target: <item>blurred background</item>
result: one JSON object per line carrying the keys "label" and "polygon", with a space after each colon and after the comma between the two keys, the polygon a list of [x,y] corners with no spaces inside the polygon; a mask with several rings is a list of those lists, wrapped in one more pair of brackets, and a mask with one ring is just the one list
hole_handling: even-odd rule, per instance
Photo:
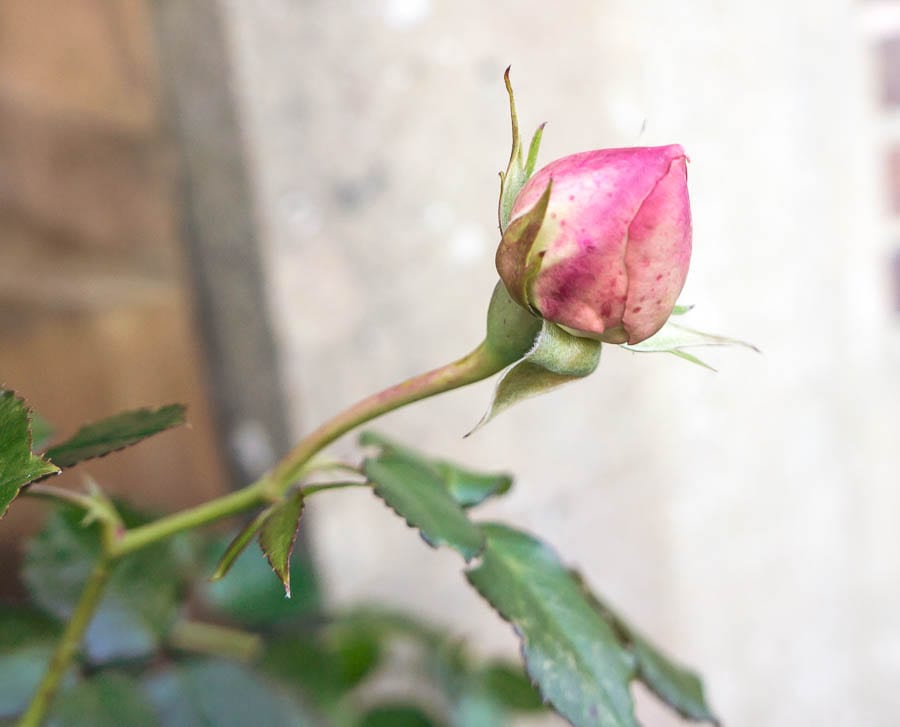
{"label": "blurred background", "polygon": [[[312,426],[370,391],[462,355],[479,341],[495,271],[497,173],[508,158],[509,124],[501,73],[510,64],[524,130],[546,121],[542,161],[589,148],[680,143],[688,150],[695,227],[694,260],[682,301],[696,305],[688,324],[755,342],[763,356],[730,349],[708,353],[717,375],[665,355],[636,355],[608,346],[595,376],[515,409],[463,441],[488,404],[490,382],[386,417],[379,429],[436,454],[519,475],[512,494],[483,510],[545,538],[641,628],[704,675],[711,702],[729,726],[894,725],[900,709],[900,375],[900,2],[871,0],[761,0],[755,3],[577,0],[564,4],[461,0],[67,0],[3,0],[0,14],[0,377],[62,431],[123,408],[185,400],[193,425],[66,476],[79,485],[85,472],[142,505],[174,510],[248,481]],[[350,490],[311,502],[304,533],[327,599],[336,606],[373,600],[420,612],[491,654],[515,654],[513,631],[469,590],[454,552],[431,550],[376,499]],[[0,527],[4,563],[11,563],[45,508],[18,502]],[[638,714],[652,727],[679,723],[641,694]],[[0,585],[7,598],[21,591],[9,566]],[[349,438],[335,449],[352,456]]]}

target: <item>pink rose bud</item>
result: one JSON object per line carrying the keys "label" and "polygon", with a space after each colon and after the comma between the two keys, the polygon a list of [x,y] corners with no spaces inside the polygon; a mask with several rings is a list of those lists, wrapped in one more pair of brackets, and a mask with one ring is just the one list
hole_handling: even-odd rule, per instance
{"label": "pink rose bud", "polygon": [[574,334],[613,343],[638,343],[658,332],[670,315],[687,276],[691,250],[691,223],[685,153],[679,144],[670,146],[598,150],[576,154],[552,162],[533,175],[517,195],[496,258],[498,272],[513,299],[541,316]]}

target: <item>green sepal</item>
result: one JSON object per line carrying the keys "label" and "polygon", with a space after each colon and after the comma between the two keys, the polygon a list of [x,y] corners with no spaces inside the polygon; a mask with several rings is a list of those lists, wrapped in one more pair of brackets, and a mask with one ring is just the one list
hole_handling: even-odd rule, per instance
{"label": "green sepal", "polygon": [[533,348],[537,337],[541,329],[541,320],[511,298],[503,282],[498,280],[491,298],[487,316],[487,330],[484,345],[487,352],[502,368],[519,360]]}
{"label": "green sepal", "polygon": [[523,162],[522,145],[514,96],[509,73],[511,69],[507,68],[504,74],[504,81],[509,98],[512,133],[512,148],[506,172],[501,172],[501,189],[498,207],[498,217],[501,233],[505,232],[509,224],[511,213],[516,197],[531,175],[534,170],[545,124],[540,125],[533,136],[529,146],[527,159]]}
{"label": "green sepal", "polygon": [[[670,318],[658,332],[649,338],[635,344],[621,344],[622,348],[639,353],[652,353],[665,352],[714,371],[716,370],[694,355],[683,350],[686,348],[705,346],[738,346],[748,348],[759,353],[759,348],[747,342],[732,338],[703,332],[676,323]],[[681,309],[673,312],[673,316],[682,315],[688,311],[690,307],[680,307]]]}
{"label": "green sepal", "polygon": [[574,336],[552,323],[544,320],[542,329],[532,350],[503,374],[497,386],[488,410],[472,432],[483,426],[501,412],[520,401],[543,393],[564,384],[584,377],[595,371],[599,363],[602,345],[600,341]]}
{"label": "green sepal", "polygon": [[304,507],[303,491],[297,487],[275,506],[262,525],[259,535],[259,544],[270,565],[283,584],[286,598],[291,598],[290,573],[290,561]]}

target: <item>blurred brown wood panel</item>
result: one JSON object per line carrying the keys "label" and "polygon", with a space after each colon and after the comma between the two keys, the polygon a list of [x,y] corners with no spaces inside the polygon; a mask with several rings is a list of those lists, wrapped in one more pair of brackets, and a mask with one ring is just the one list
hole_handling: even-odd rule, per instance
{"label": "blurred brown wood panel", "polygon": [[[127,408],[179,401],[187,403],[192,427],[168,432],[133,449],[83,465],[54,482],[76,488],[88,472],[106,489],[164,511],[204,500],[230,487],[215,444],[206,388],[203,355],[193,323],[179,231],[174,155],[161,120],[157,57],[149,0],[5,0],[0,5],[0,369],[0,382],[18,391],[65,436],[83,423]],[[23,535],[34,528],[46,505],[19,501],[0,524],[0,558],[11,563]],[[15,568],[4,567],[0,580],[0,595],[14,591]]]}

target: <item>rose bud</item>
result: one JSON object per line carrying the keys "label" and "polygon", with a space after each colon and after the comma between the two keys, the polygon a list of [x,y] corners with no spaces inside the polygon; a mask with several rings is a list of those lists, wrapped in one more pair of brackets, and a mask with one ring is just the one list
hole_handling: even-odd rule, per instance
{"label": "rose bud", "polygon": [[691,219],[687,186],[686,155],[679,145],[599,150],[575,154],[552,162],[534,174],[517,195],[496,256],[497,270],[512,298],[546,320],[558,324],[575,335],[615,343],[637,344],[656,333],[669,318],[686,278],[691,252]]}

